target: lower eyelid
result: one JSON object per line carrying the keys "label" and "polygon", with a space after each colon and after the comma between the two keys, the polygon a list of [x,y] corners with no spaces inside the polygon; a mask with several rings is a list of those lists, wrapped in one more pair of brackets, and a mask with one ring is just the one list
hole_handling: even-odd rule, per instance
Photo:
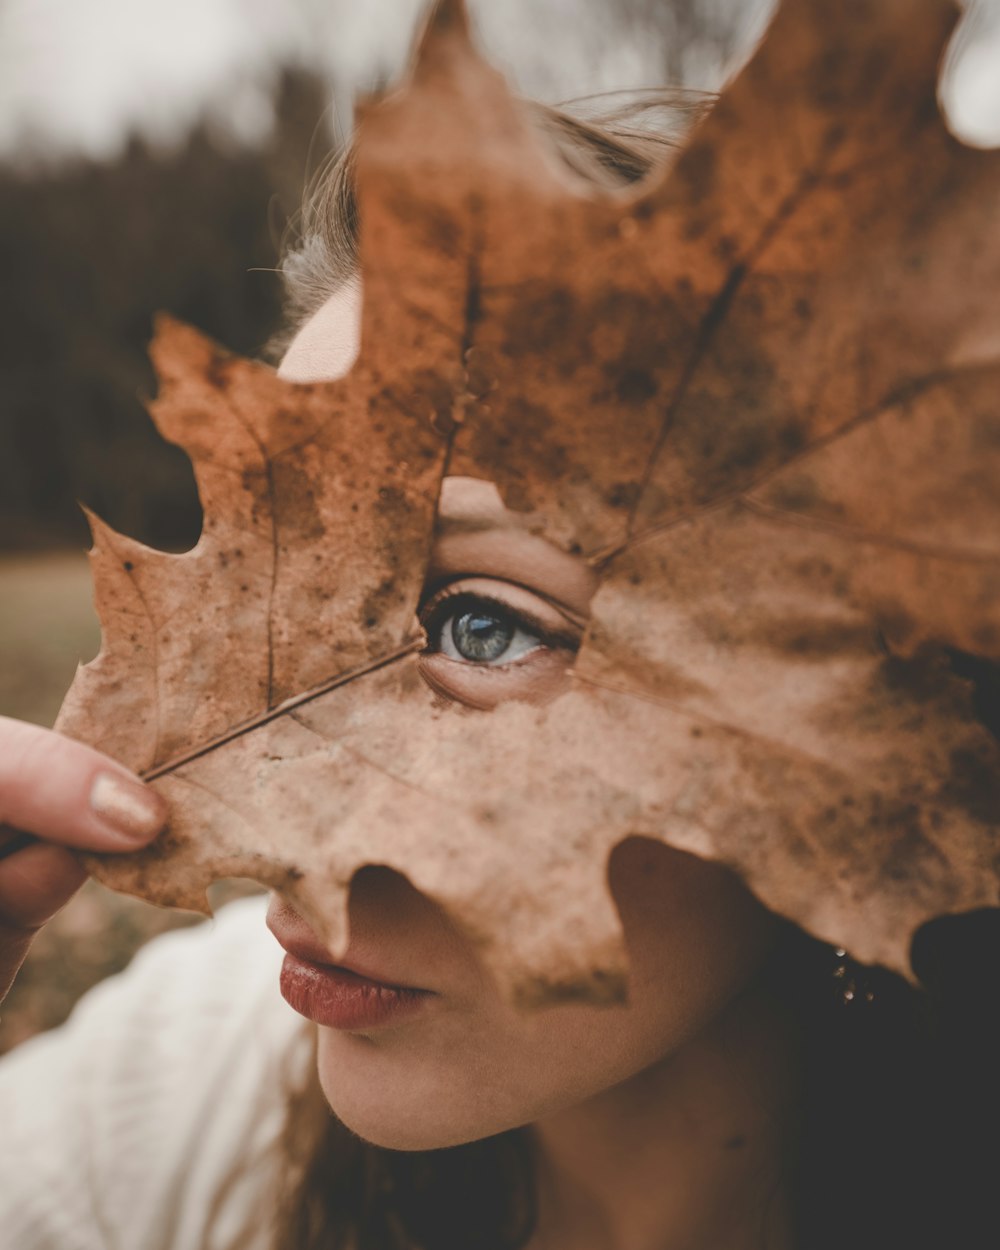
{"label": "lower eyelid", "polygon": [[424,652],[418,657],[421,675],[434,692],[448,701],[473,710],[488,711],[505,702],[545,703],[564,690],[575,652],[564,648],[539,647],[506,665],[477,664],[452,659],[441,652]]}
{"label": "lower eyelid", "polygon": [[440,667],[446,672],[460,675],[462,681],[500,681],[526,674],[527,669],[549,666],[562,669],[569,669],[575,657],[575,653],[564,648],[553,648],[542,645],[510,661],[491,663],[477,663],[451,657],[440,651],[420,653],[421,664],[431,663]]}

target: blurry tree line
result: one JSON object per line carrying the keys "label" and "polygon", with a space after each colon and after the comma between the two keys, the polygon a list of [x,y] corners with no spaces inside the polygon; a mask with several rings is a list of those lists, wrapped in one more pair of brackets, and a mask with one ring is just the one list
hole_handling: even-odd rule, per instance
{"label": "blurry tree line", "polygon": [[275,131],[265,146],[255,151],[224,149],[204,129],[193,132],[184,148],[163,156],[135,139],[119,162],[103,165],[82,162],[33,175],[0,169],[0,267],[4,294],[0,312],[0,550],[88,545],[87,526],[75,501],[84,502],[115,527],[154,545],[179,548],[196,541],[201,515],[187,456],[159,439],[142,404],[155,388],[146,353],[154,313],[162,309],[188,321],[243,355],[255,355],[280,324],[280,280],[274,272],[282,230],[297,209],[316,136],[316,159],[325,155],[321,116],[327,94],[314,79],[290,75],[284,79]]}

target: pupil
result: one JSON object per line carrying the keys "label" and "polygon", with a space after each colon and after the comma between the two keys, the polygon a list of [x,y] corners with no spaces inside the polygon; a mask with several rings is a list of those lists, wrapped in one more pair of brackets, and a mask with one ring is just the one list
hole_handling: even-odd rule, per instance
{"label": "pupil", "polygon": [[509,647],[514,631],[512,624],[501,616],[480,611],[467,611],[456,616],[453,620],[451,632],[455,648],[463,658],[473,661],[490,661],[499,658]]}

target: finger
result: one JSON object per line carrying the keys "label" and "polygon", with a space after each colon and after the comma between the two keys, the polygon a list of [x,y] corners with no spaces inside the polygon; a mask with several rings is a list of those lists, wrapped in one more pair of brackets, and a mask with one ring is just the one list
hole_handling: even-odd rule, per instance
{"label": "finger", "polygon": [[32,835],[5,825],[0,825],[0,860],[14,853],[35,840]]}
{"label": "finger", "polygon": [[86,878],[86,871],[76,856],[66,848],[36,841],[0,862],[0,922],[14,929],[35,930],[42,926],[70,899]]}
{"label": "finger", "polygon": [[0,1001],[4,998],[27,953],[35,932],[63,906],[85,879],[86,872],[71,851],[54,845],[36,842],[0,862]]}
{"label": "finger", "polygon": [[35,932],[9,928],[0,920],[0,1003],[6,997],[17,973],[26,956]]}
{"label": "finger", "polygon": [[135,776],[99,752],[46,729],[0,717],[0,822],[47,840],[76,848],[100,851],[128,851],[149,841],[165,825],[166,809],[162,799]]}

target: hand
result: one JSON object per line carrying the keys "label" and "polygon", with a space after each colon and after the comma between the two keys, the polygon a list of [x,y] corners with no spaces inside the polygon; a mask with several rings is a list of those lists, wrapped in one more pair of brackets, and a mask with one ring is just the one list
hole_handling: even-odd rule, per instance
{"label": "hand", "polygon": [[165,824],[166,809],[162,799],[125,768],[97,751],[40,727],[0,717],[0,1001],[6,994],[37,930],[69,900],[87,876],[73,849],[107,852],[133,851],[151,840]]}

